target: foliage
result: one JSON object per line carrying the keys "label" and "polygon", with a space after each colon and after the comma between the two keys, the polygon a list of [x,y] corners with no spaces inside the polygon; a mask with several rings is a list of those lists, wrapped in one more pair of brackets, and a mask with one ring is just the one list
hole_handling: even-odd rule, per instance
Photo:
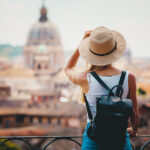
{"label": "foliage", "polygon": [[[21,150],[16,144],[10,141],[8,141],[2,144],[0,144],[0,150]],[[0,142],[4,141],[4,139],[1,139]]]}
{"label": "foliage", "polygon": [[147,94],[145,90],[143,90],[140,86],[137,90],[138,95],[146,95]]}
{"label": "foliage", "polygon": [[13,46],[9,44],[1,44],[0,47],[0,57],[1,57],[13,58],[19,56],[23,54],[23,48],[20,46]]}

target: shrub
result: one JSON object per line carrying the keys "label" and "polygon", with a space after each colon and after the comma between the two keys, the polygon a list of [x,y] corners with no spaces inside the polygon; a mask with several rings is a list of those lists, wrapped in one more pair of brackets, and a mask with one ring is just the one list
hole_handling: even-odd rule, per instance
{"label": "shrub", "polygon": [[[0,150],[21,150],[16,144],[10,141],[8,141],[2,144],[0,144]],[[4,139],[1,139],[0,142],[4,141]]]}
{"label": "shrub", "polygon": [[140,87],[137,89],[137,93],[140,95],[146,95],[146,91],[144,90]]}

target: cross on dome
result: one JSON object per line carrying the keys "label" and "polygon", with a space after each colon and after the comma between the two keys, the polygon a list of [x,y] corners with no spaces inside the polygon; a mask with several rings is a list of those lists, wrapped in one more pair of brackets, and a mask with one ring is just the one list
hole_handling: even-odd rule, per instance
{"label": "cross on dome", "polygon": [[45,4],[45,0],[43,0],[43,6]]}
{"label": "cross on dome", "polygon": [[40,12],[41,14],[40,18],[39,19],[40,22],[46,22],[48,19],[47,14],[47,10],[45,6],[45,0],[43,0],[43,5]]}

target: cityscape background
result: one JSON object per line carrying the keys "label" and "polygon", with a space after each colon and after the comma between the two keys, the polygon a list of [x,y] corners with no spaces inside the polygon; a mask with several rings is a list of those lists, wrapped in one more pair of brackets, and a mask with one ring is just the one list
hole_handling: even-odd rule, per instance
{"label": "cityscape background", "polygon": [[[136,76],[137,84],[138,107],[140,112],[140,125],[138,134],[143,134],[150,135],[150,50],[150,27],[150,13],[149,6],[150,2],[146,0],[121,1],[117,0],[112,1],[84,0],[80,1],[66,0],[59,1],[55,0],[29,0],[1,0],[0,3],[0,136],[43,136],[47,135],[54,136],[58,135],[63,136],[77,136],[82,135],[86,124],[86,113],[85,104],[79,102],[80,98],[80,87],[72,84],[66,76],[63,69],[67,61],[78,45],[83,36],[85,31],[93,29],[98,26],[105,26],[111,29],[119,31],[125,36],[127,43],[127,47],[124,56],[118,61],[114,65],[121,69],[127,70],[131,72]],[[54,144],[51,148],[55,149],[74,150],[79,150],[78,146],[68,142],[67,145],[63,141],[58,144]],[[40,150],[43,145],[48,142],[46,139],[31,139],[30,143],[34,145],[37,150]],[[85,69],[86,65],[81,58],[76,66],[81,70]],[[28,148],[23,144],[17,142],[16,150],[25,150]],[[141,146],[143,141],[133,139],[138,149]],[[0,145],[0,149],[10,145]]]}

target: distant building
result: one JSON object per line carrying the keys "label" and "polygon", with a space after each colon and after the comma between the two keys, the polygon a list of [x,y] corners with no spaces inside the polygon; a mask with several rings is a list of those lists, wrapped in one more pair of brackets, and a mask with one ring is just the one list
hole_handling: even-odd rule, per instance
{"label": "distant building", "polygon": [[38,22],[32,27],[29,33],[26,45],[24,47],[24,51],[25,65],[30,68],[34,69],[36,75],[48,74],[49,73],[56,71],[60,69],[64,66],[64,55],[62,46],[59,32],[56,26],[52,24],[52,22],[48,20],[47,14],[47,10],[44,5],[41,9],[41,15]]}
{"label": "distant building", "polygon": [[[83,118],[85,115],[85,109],[83,109],[83,105],[80,104],[76,102],[71,102],[63,103],[56,101],[51,101],[45,105],[43,104],[39,104],[31,105],[28,103],[24,101],[19,101],[13,100],[15,101],[1,101],[0,104],[0,135],[4,135],[9,133],[9,135],[15,135],[19,134],[23,135],[24,133],[21,132],[21,129],[25,131],[26,131],[25,135],[33,135],[30,128],[28,127],[35,127],[33,128],[37,130],[40,126],[41,133],[43,130],[43,135],[55,132],[56,128],[57,128],[57,133],[64,130],[66,128],[75,129],[76,133],[81,134],[82,130],[81,122],[81,118],[83,122]],[[15,130],[15,134],[13,130],[14,126],[16,128]],[[10,128],[9,131],[5,130],[9,128]],[[18,131],[16,127],[20,127],[18,129]],[[29,129],[30,133],[27,133]]]}
{"label": "distant building", "polygon": [[127,48],[124,53],[123,58],[125,60],[129,63],[131,63],[132,59],[132,54],[130,49],[128,48]]}
{"label": "distant building", "polygon": [[8,96],[10,96],[11,87],[7,85],[3,82],[0,82],[0,100],[4,100],[7,99]]}

